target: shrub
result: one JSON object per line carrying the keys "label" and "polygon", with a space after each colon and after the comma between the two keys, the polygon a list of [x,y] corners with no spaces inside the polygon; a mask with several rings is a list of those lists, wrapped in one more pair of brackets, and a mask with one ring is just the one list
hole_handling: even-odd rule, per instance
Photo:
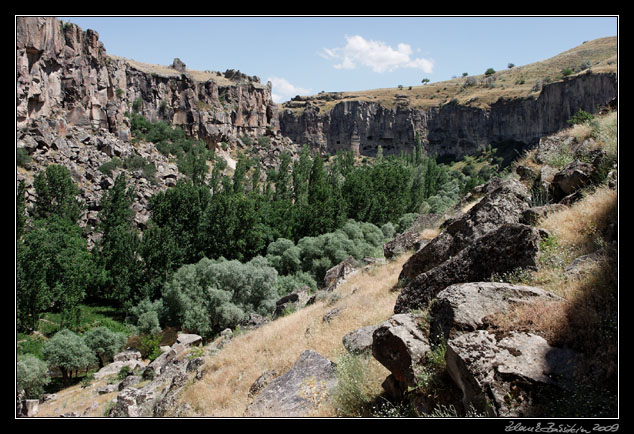
{"label": "shrub", "polygon": [[114,332],[107,328],[102,326],[90,330],[84,334],[84,340],[87,346],[93,350],[97,357],[101,368],[109,361],[112,360],[113,356],[122,349],[126,342],[126,337],[124,334]]}
{"label": "shrub", "polygon": [[33,355],[28,354],[24,355],[19,355],[16,367],[17,390],[24,390],[27,399],[37,399],[44,392],[44,388],[50,381],[46,363]]}
{"label": "shrub", "polygon": [[278,295],[277,286],[277,271],[267,263],[264,257],[257,257],[246,263],[242,263],[236,260],[229,261],[223,258],[212,260],[204,258],[197,263],[183,266],[177,270],[173,277],[165,286],[163,297],[164,304],[167,308],[167,321],[172,325],[182,327],[207,337],[228,327],[233,328],[251,311],[265,316],[273,312]]}
{"label": "shrub", "polygon": [[333,403],[339,416],[345,416],[354,417],[363,416],[372,399],[371,395],[366,384],[367,361],[360,356],[348,354],[344,354],[338,361],[336,365],[336,374],[338,381],[337,386],[332,396]]}
{"label": "shrub", "polygon": [[83,370],[95,364],[97,361],[94,351],[89,348],[81,337],[68,329],[63,329],[54,335],[44,346],[42,352],[45,359],[50,366],[59,368],[62,373],[64,383],[68,384],[69,378],[73,371]]}
{"label": "shrub", "polygon": [[568,122],[571,125],[589,123],[595,119],[595,117],[591,114],[586,112],[580,108],[577,112]]}
{"label": "shrub", "polygon": [[488,76],[495,74],[496,71],[492,68],[488,68],[485,72],[485,75]]}

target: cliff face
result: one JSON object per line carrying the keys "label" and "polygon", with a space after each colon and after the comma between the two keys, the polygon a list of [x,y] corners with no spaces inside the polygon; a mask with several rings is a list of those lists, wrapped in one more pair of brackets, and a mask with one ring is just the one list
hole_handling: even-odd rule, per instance
{"label": "cliff face", "polygon": [[471,154],[491,143],[517,142],[518,146],[535,144],[540,137],[550,134],[568,126],[568,120],[580,109],[592,113],[597,111],[598,106],[605,105],[617,97],[617,74],[599,74],[588,73],[544,86],[540,94],[535,98],[500,99],[485,109],[452,103],[421,110],[397,104],[392,110],[376,102],[347,100],[338,103],[328,113],[320,113],[318,108],[307,102],[304,111],[298,114],[290,110],[280,111],[280,131],[297,143],[307,143],[326,152],[335,152],[341,149],[350,150],[361,155],[374,155],[379,144],[386,154],[396,154],[402,151],[411,152],[417,133],[420,137],[426,152],[443,157],[460,157]]}
{"label": "cliff face", "polygon": [[264,135],[267,129],[278,130],[277,109],[271,98],[271,84],[262,85],[257,78],[236,74],[229,79],[219,74],[217,79],[198,80],[181,65],[156,70],[108,55],[96,32],[92,30],[84,31],[75,25],[61,22],[52,17],[17,17],[16,22],[17,128],[25,127],[37,118],[56,119],[69,125],[107,130],[123,137],[127,135],[128,123],[124,114],[131,111],[132,106],[150,120],[164,120],[183,127],[190,135],[204,140],[210,145],[223,141],[232,142],[242,134],[254,136]]}

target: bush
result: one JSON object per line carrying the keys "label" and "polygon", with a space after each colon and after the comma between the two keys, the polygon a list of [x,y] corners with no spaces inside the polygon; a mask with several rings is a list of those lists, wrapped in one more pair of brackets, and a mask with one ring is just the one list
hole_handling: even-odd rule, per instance
{"label": "bush", "polygon": [[577,112],[568,122],[571,126],[573,125],[580,124],[589,123],[595,119],[595,117],[591,114],[586,112],[580,108]]}
{"label": "bush", "polygon": [[44,388],[50,381],[46,363],[33,355],[28,354],[24,355],[19,355],[16,367],[17,390],[24,390],[27,399],[37,399],[44,392]]}
{"label": "bush", "polygon": [[97,359],[92,349],[88,347],[81,337],[68,329],[64,329],[55,334],[44,346],[42,352],[45,359],[50,366],[59,368],[62,373],[64,383],[67,384],[73,371],[83,370],[97,363]]}
{"label": "bush", "polygon": [[90,330],[84,334],[84,340],[87,346],[92,349],[98,359],[100,367],[102,367],[114,357],[124,346],[127,339],[124,334],[114,332],[107,328],[102,326]]}
{"label": "bush", "polygon": [[257,257],[246,263],[242,263],[236,260],[229,261],[223,258],[212,260],[204,258],[195,264],[186,265],[178,269],[172,278],[165,286],[163,300],[167,313],[167,322],[171,325],[178,326],[207,337],[226,328],[233,328],[246,317],[247,313],[254,312],[264,316],[272,313],[278,296],[277,280],[278,272],[268,264],[264,257]]}
{"label": "bush", "polygon": [[496,71],[492,68],[488,68],[485,72],[485,75],[488,76],[495,74]]}

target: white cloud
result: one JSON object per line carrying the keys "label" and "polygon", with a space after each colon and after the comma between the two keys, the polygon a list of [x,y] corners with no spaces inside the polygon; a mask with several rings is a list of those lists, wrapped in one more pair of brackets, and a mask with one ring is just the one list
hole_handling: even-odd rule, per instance
{"label": "white cloud", "polygon": [[340,61],[332,66],[337,69],[354,69],[359,65],[371,68],[374,72],[381,73],[388,71],[392,71],[398,68],[415,68],[420,69],[427,73],[432,73],[434,64],[433,60],[422,58],[411,58],[413,51],[410,45],[403,43],[397,45],[396,49],[380,41],[367,40],[361,36],[356,35],[352,36],[346,36],[346,46],[331,49],[325,48],[319,55],[326,59]]}
{"label": "white cloud", "polygon": [[278,77],[271,77],[266,80],[272,82],[272,98],[275,103],[280,103],[288,100],[293,97],[297,95],[306,95],[311,93],[311,90],[296,86],[292,84],[284,78]]}

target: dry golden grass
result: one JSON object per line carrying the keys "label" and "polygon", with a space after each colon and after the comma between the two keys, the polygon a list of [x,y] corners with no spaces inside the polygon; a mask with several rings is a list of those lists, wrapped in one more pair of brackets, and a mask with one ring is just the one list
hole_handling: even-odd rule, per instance
{"label": "dry golden grass", "polygon": [[110,377],[98,380],[93,380],[90,386],[82,389],[81,384],[79,384],[63,389],[56,393],[56,398],[52,400],[39,405],[37,417],[59,417],[59,415],[72,412],[78,413],[85,417],[103,417],[109,402],[117,397],[118,391],[105,394],[97,394],[94,389],[107,385]]}
{"label": "dry golden grass", "polygon": [[[543,288],[562,297],[564,302],[545,302],[515,306],[510,312],[490,318],[492,324],[502,330],[523,330],[541,334],[552,346],[569,347],[586,354],[588,362],[600,365],[604,378],[612,378],[617,366],[617,342],[615,334],[618,290],[617,252],[606,241],[603,235],[610,224],[617,221],[618,204],[616,191],[602,186],[569,208],[549,216],[541,222],[540,226],[548,230],[555,241],[548,241],[542,247],[542,264],[539,270],[532,274],[523,283]],[[576,273],[565,273],[566,268],[576,257],[599,251],[595,261],[591,261]]]}
{"label": "dry golden grass", "polygon": [[[322,300],[286,316],[277,319],[260,328],[235,337],[219,352],[206,358],[204,377],[192,385],[181,395],[181,403],[188,403],[192,409],[190,416],[219,417],[242,417],[250,401],[248,394],[250,387],[260,375],[269,370],[282,374],[290,368],[304,350],[311,349],[335,362],[345,351],[341,340],[345,334],[362,326],[378,324],[390,317],[398,294],[392,290],[395,285],[402,266],[411,254],[406,254],[384,265],[375,265],[348,278],[328,299]],[[383,392],[380,385],[390,373],[376,362],[371,362],[370,371],[373,378],[369,382],[375,385],[377,395]],[[330,417],[335,415],[335,410],[326,404],[313,416]],[[328,322],[322,320],[326,313],[336,308],[340,313]]]}
{"label": "dry golden grass", "polygon": [[[457,78],[445,81],[414,86],[404,83],[402,88],[395,87],[352,92],[343,92],[342,97],[354,100],[380,102],[384,107],[393,108],[398,102],[407,101],[409,107],[417,109],[425,109],[446,104],[453,100],[474,107],[486,108],[501,98],[512,99],[539,95],[540,90],[535,88],[536,83],[554,82],[562,80],[562,70],[566,68],[575,69],[584,64],[590,64],[592,73],[617,72],[617,36],[592,40],[556,56],[539,62],[498,71],[489,78],[483,74]],[[319,107],[322,113],[326,113],[342,100],[320,100],[316,99],[311,102]],[[472,83],[475,79],[475,85],[465,86],[468,78]],[[585,74],[589,69],[583,69],[575,74]],[[293,111],[302,111],[304,108],[294,108]]]}

